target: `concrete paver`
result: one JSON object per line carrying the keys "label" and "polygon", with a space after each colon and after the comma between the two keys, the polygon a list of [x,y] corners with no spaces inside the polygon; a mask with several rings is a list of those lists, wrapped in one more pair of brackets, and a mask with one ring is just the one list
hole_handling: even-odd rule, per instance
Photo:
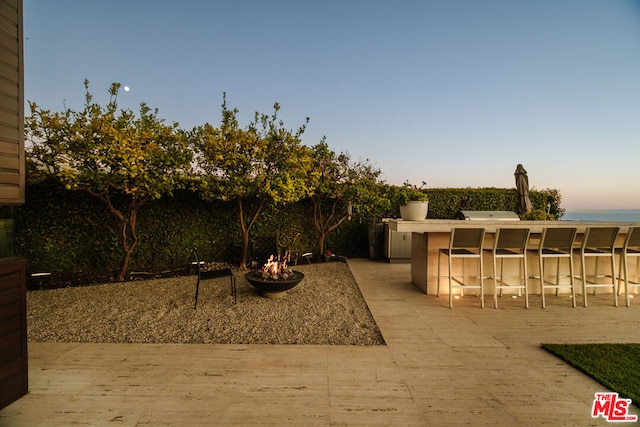
{"label": "concrete paver", "polygon": [[[589,307],[572,308],[567,296],[548,296],[546,310],[539,307],[539,296],[532,295],[528,311],[520,298],[501,297],[499,309],[480,309],[478,299],[471,295],[455,301],[452,311],[445,296],[426,295],[410,283],[409,266],[354,259],[348,263],[386,342],[387,346],[197,345],[29,343],[30,393],[0,412],[0,426],[141,425],[255,425],[353,426],[532,425],[606,425],[604,418],[592,419],[590,413],[595,392],[606,391],[602,386],[539,348],[542,342],[640,342],[640,299],[630,307],[613,307],[608,295],[589,297]],[[630,413],[640,413],[634,405]]]}

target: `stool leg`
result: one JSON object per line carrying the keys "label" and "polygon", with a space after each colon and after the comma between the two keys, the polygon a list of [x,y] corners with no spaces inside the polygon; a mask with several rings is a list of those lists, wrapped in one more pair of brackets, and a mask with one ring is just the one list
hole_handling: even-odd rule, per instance
{"label": "stool leg", "polygon": [[616,280],[615,261],[615,256],[612,252],[611,259],[611,275],[613,284],[614,304],[615,307],[618,307],[618,303],[617,284]]}
{"label": "stool leg", "polygon": [[479,265],[479,275],[481,295],[481,308],[485,309],[484,292],[484,270],[483,265],[482,252],[480,252]]}
{"label": "stool leg", "polygon": [[[494,294],[494,308],[497,309],[498,307],[498,295],[497,272],[497,262],[496,257],[494,252],[492,259],[493,257],[493,272]],[[501,274],[503,274],[503,270],[502,269],[504,262],[504,260],[502,260],[501,270]],[[500,289],[500,294],[502,291],[502,289]]]}
{"label": "stool leg", "polygon": [[622,287],[620,286],[620,282],[624,280],[622,276],[623,268],[623,254],[621,253],[619,258],[618,273],[617,279],[618,285],[618,294],[619,296],[622,291]]}
{"label": "stool leg", "polygon": [[556,278],[555,287],[556,285],[555,291],[555,295],[558,296],[559,294],[559,287],[560,269],[560,265],[561,261],[560,258],[557,258],[556,273]]}
{"label": "stool leg", "polygon": [[622,274],[624,275],[625,290],[626,304],[627,307],[630,307],[629,280],[628,282],[628,269],[626,252],[621,253],[621,262],[623,265],[623,270]]}
{"label": "stool leg", "polygon": [[439,297],[440,295],[440,277],[441,279],[440,270],[440,266],[441,260],[440,262],[442,252],[439,252],[438,255],[438,259],[437,278],[437,295],[435,296]]}
{"label": "stool leg", "polygon": [[[598,257],[596,257],[595,260],[595,270],[594,272],[595,276],[594,283],[599,283],[598,278],[599,280],[599,275],[598,270],[599,272],[599,266]],[[597,287],[594,287],[593,290],[593,295],[596,296],[597,294]]]}
{"label": "stool leg", "polygon": [[528,292],[529,294],[528,287],[528,276],[527,265],[526,254],[524,258],[522,258],[522,262],[524,273],[524,281],[525,301],[525,308],[529,309],[529,297]]}
{"label": "stool leg", "polygon": [[[462,270],[462,283],[467,283],[466,279],[465,262],[465,258],[461,258]],[[464,295],[464,287],[460,287],[460,296],[463,297]]]}
{"label": "stool leg", "polygon": [[572,305],[575,309],[576,305],[575,290],[574,271],[574,267],[572,258],[571,256],[567,259],[569,260],[570,276],[570,281],[572,296]]}
{"label": "stool leg", "polygon": [[448,261],[448,272],[449,292],[449,308],[453,309],[453,304],[452,283],[452,260],[450,255],[449,254]]}
{"label": "stool leg", "polygon": [[582,255],[581,258],[581,267],[582,277],[583,299],[583,303],[584,307],[587,307],[587,295],[586,274],[586,259],[584,255]]}
{"label": "stool leg", "polygon": [[542,308],[546,308],[545,301],[545,297],[544,266],[544,261],[542,257],[543,256],[540,256],[539,261],[540,274],[541,292]]}
{"label": "stool leg", "polygon": [[[504,273],[504,264],[505,260],[503,257],[500,262],[501,267],[500,272],[500,281],[503,281]],[[502,286],[500,289],[500,297],[502,297]]]}
{"label": "stool leg", "polygon": [[[518,264],[519,269],[519,273],[521,280],[521,285],[522,283],[522,274],[523,270],[522,265],[527,263],[524,261],[524,257],[522,263],[519,262],[519,266]],[[518,291],[518,296],[521,297],[522,295],[522,289],[519,288]],[[526,270],[526,264],[525,266],[525,272]],[[525,274],[526,276],[526,271]]]}

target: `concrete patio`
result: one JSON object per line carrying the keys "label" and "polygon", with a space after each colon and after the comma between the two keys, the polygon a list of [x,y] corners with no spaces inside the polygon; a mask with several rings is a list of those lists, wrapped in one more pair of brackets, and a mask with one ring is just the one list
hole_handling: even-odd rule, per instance
{"label": "concrete patio", "polygon": [[[589,298],[589,308],[572,308],[567,296],[548,296],[546,309],[540,309],[540,295],[530,296],[531,309],[526,310],[522,298],[501,297],[499,310],[493,309],[489,297],[484,311],[472,295],[455,301],[455,309],[449,310],[447,296],[426,295],[410,283],[409,264],[390,264],[360,259],[348,260],[352,272],[388,345],[374,347],[328,346],[93,344],[29,343],[30,393],[0,412],[0,426],[137,425],[229,425],[364,426],[521,425],[606,425],[604,418],[592,419],[590,414],[595,392],[606,391],[602,386],[539,348],[542,342],[640,342],[640,297],[632,301],[632,307],[613,307],[610,294]],[[640,414],[634,405],[630,413]]]}

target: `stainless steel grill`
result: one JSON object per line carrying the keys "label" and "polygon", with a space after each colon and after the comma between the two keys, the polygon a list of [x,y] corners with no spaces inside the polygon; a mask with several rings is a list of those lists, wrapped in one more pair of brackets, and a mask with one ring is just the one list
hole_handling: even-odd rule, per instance
{"label": "stainless steel grill", "polygon": [[520,219],[518,215],[514,212],[510,211],[459,211],[458,215],[458,219],[462,220],[485,221],[491,220],[510,221],[519,221]]}

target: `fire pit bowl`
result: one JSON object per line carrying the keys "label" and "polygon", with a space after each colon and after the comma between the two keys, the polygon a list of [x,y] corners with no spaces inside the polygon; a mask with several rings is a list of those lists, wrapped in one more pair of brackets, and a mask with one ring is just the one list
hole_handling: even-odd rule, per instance
{"label": "fire pit bowl", "polygon": [[304,279],[304,274],[298,271],[292,270],[289,276],[284,280],[280,275],[276,280],[270,277],[264,278],[262,271],[253,271],[246,274],[245,276],[249,283],[261,293],[265,297],[278,299],[283,297],[286,293],[286,291],[292,289]]}

